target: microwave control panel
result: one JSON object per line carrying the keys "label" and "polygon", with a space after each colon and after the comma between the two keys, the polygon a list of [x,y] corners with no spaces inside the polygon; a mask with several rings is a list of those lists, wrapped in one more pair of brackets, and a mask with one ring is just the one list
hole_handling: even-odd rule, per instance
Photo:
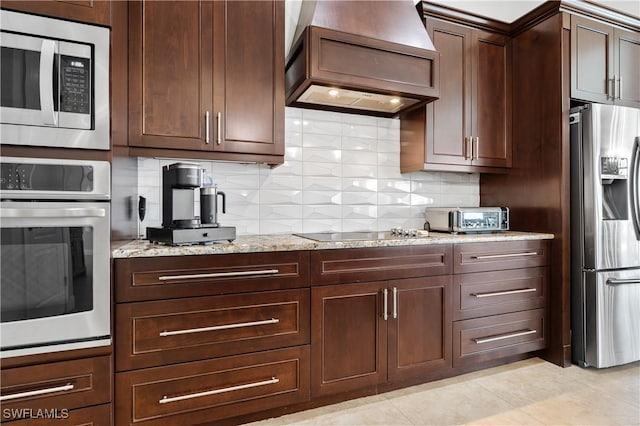
{"label": "microwave control panel", "polygon": [[91,114],[91,88],[90,84],[91,80],[91,61],[87,58],[76,57],[61,55],[60,60],[60,83],[61,87],[60,94],[60,112],[66,112],[84,114]]}

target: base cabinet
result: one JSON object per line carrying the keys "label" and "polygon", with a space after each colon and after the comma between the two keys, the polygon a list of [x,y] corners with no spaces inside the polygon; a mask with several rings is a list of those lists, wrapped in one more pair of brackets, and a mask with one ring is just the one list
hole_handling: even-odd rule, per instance
{"label": "base cabinet", "polygon": [[311,295],[312,315],[312,397],[325,396],[378,385],[384,383],[412,379],[449,368],[451,364],[450,292],[451,275],[430,277],[423,277],[364,283],[314,287]]}

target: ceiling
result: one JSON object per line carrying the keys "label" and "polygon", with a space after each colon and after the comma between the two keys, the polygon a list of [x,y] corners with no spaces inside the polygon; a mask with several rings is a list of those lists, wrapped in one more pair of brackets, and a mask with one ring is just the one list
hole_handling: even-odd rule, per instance
{"label": "ceiling", "polygon": [[[467,0],[429,0],[431,2],[470,12],[477,15],[508,23],[512,22],[545,2],[546,1],[520,0],[477,0],[473,1]],[[590,2],[600,4],[606,7],[620,11],[626,14],[640,18],[640,0],[601,0]]]}

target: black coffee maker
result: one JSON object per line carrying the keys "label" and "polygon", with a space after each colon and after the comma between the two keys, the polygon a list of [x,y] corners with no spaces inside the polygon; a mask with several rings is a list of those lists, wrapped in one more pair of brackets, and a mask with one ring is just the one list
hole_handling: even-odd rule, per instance
{"label": "black coffee maker", "polygon": [[[217,199],[218,195],[222,197],[222,211],[226,213],[226,196],[214,186],[202,186],[204,170],[196,163],[186,163],[182,162],[164,166],[162,172],[162,192],[163,196],[162,205],[162,228],[147,227],[147,238],[151,241],[173,245],[194,244],[206,244],[222,240],[233,241],[236,236],[235,227],[220,226],[217,220]],[[200,216],[194,215],[196,197],[199,192],[200,198]]]}

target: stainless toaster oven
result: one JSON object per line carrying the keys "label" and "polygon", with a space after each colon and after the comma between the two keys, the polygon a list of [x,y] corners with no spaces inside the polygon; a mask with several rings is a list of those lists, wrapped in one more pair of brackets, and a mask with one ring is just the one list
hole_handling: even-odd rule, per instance
{"label": "stainless toaster oven", "polygon": [[468,233],[495,232],[509,229],[509,209],[506,207],[479,207],[475,208],[425,208],[425,229],[433,231],[440,231],[454,233]]}

